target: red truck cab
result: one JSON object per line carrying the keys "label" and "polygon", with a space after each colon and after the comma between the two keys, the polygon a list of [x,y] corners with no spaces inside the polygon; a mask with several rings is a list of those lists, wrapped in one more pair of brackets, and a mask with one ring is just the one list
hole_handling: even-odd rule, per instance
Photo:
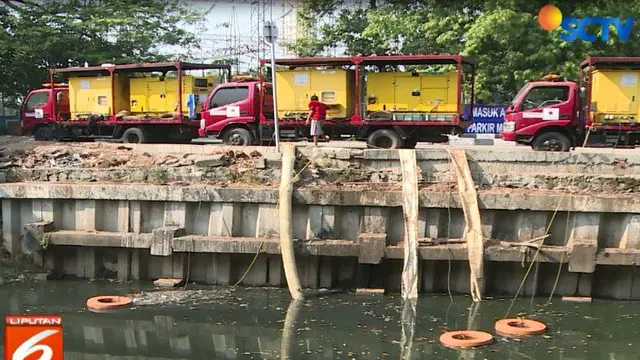
{"label": "red truck cab", "polygon": [[[244,81],[238,81],[226,83],[217,86],[209,95],[203,105],[201,116],[199,133],[199,137],[214,137],[222,139],[225,143],[236,145],[247,145],[254,144],[258,138],[259,124],[265,121],[264,117],[273,113],[273,98],[270,84],[264,82],[264,92],[261,88],[261,82],[255,78]],[[264,108],[260,111],[261,102]]]}
{"label": "red truck cab", "polygon": [[559,151],[567,151],[576,145],[576,135],[571,129],[577,129],[580,121],[579,110],[579,89],[576,83],[569,81],[536,81],[525,84],[506,109],[502,135],[504,140],[530,145],[536,150]]}
{"label": "red truck cab", "polygon": [[505,119],[502,136],[504,140],[531,145],[534,150],[551,151],[567,151],[571,148],[579,146],[602,147],[635,147],[640,145],[640,122],[638,118],[640,107],[637,100],[640,96],[637,78],[640,71],[640,57],[589,57],[580,64],[580,84],[560,79],[558,74],[549,74],[540,81],[531,82],[523,86],[505,112]]}
{"label": "red truck cab", "polygon": [[20,107],[20,115],[22,135],[26,135],[33,134],[36,140],[45,140],[51,137],[51,129],[48,124],[54,123],[60,119],[68,120],[70,117],[70,108],[68,92],[68,87],[64,84],[56,84],[52,87],[52,83],[45,83],[41,89],[32,90],[27,96]]}

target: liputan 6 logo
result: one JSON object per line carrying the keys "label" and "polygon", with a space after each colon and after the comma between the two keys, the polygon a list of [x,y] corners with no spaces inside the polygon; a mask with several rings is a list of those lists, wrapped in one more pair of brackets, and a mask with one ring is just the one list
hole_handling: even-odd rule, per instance
{"label": "liputan 6 logo", "polygon": [[63,360],[63,347],[62,324],[61,316],[57,315],[8,315],[5,319],[5,359],[10,360]]}

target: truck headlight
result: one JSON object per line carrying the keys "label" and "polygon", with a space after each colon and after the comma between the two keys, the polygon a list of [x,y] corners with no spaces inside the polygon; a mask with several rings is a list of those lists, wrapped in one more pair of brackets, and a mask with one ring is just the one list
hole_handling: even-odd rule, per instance
{"label": "truck headlight", "polygon": [[515,130],[515,122],[504,122],[503,125],[503,132],[514,132]]}
{"label": "truck headlight", "polygon": [[205,121],[204,119],[200,119],[200,127],[201,129],[205,129]]}

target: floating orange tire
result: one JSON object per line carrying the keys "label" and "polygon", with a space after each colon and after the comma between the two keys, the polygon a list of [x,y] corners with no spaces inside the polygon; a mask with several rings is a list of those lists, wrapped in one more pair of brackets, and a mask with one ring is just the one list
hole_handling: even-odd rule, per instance
{"label": "floating orange tire", "polygon": [[122,296],[118,296],[107,295],[103,296],[100,296],[89,298],[86,303],[88,309],[92,311],[98,311],[96,312],[104,311],[116,308],[126,307],[132,304],[132,299],[128,297]]}
{"label": "floating orange tire", "polygon": [[546,332],[546,325],[541,322],[533,320],[513,318],[511,319],[503,319],[496,322],[495,327],[496,333],[504,336],[517,337],[522,337],[539,334]]}
{"label": "floating orange tire", "polygon": [[491,344],[493,341],[493,337],[490,333],[470,330],[460,330],[458,331],[452,331],[444,333],[440,337],[440,341],[443,346],[455,349],[473,348]]}

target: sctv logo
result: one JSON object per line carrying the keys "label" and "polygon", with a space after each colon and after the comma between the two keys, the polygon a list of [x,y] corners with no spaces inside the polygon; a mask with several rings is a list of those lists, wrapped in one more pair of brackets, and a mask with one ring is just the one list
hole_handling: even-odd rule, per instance
{"label": "sctv logo", "polygon": [[541,27],[545,30],[550,31],[554,30],[560,26],[567,32],[560,35],[561,39],[565,41],[572,42],[578,39],[589,42],[594,42],[598,39],[598,35],[588,32],[588,25],[600,25],[600,39],[604,41],[608,41],[610,37],[610,26],[613,25],[620,41],[624,42],[629,39],[634,20],[630,17],[623,22],[620,18],[600,17],[588,17],[581,19],[573,17],[564,17],[560,9],[553,5],[546,5],[539,10],[538,21]]}

